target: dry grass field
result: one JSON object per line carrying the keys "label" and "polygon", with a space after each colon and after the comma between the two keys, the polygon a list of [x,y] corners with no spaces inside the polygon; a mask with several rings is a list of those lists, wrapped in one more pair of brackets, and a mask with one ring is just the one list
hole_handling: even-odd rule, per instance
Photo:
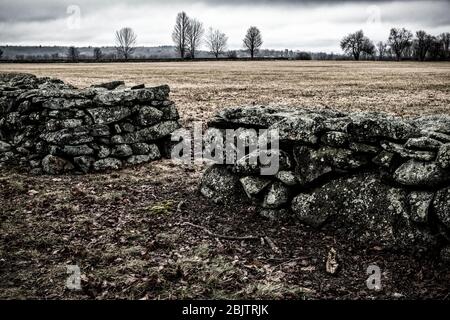
{"label": "dry grass field", "polygon": [[172,99],[176,102],[185,123],[195,120],[206,120],[217,110],[226,106],[274,103],[312,108],[320,106],[345,110],[359,110],[382,111],[403,115],[411,115],[450,112],[450,63],[384,62],[341,62],[315,61],[213,62],[92,64],[0,64],[0,72],[6,71],[27,72],[42,76],[56,77],[78,87],[114,80],[123,80],[129,85],[144,83],[148,86],[164,84],[168,84],[172,91]]}
{"label": "dry grass field", "polygon": [[[0,298],[93,299],[123,298],[128,299],[224,298],[271,299],[396,299],[427,298],[448,299],[450,276],[448,269],[435,257],[411,255],[384,251],[379,248],[362,248],[330,234],[314,231],[294,221],[272,222],[258,216],[254,208],[237,204],[231,208],[211,204],[199,195],[197,189],[204,166],[186,167],[176,166],[169,160],[162,160],[118,172],[80,176],[30,176],[18,171],[0,169]],[[41,76],[57,77],[80,88],[109,80],[125,80],[128,85],[143,83],[150,85],[169,84],[185,125],[195,120],[206,120],[219,109],[228,106],[257,103],[279,103],[312,108],[322,106],[344,110],[369,110],[411,115],[438,113],[450,113],[450,63],[306,62],[268,61],[264,62],[215,62],[98,64],[0,64],[0,71],[28,72]],[[218,234],[268,236],[279,250],[257,241],[234,241],[217,239],[182,222],[201,225]],[[82,291],[71,291],[65,288],[66,266],[75,264],[81,267]],[[366,288],[367,266],[376,263],[382,270],[382,291],[373,291]],[[335,276],[325,273],[325,260],[331,247],[337,250],[341,268]]]}

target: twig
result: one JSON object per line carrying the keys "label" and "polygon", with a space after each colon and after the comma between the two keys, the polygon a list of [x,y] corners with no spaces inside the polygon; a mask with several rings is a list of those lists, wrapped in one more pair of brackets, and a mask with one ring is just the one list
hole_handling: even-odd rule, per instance
{"label": "twig", "polygon": [[195,228],[200,229],[206,232],[209,236],[213,237],[218,238],[229,240],[257,240],[261,239],[259,237],[247,236],[237,237],[239,236],[233,236],[223,235],[215,233],[212,232],[205,227],[193,224],[193,223],[188,222],[184,222],[180,224],[190,226]]}
{"label": "twig", "polygon": [[272,250],[273,251],[276,253],[280,253],[281,252],[280,250],[269,237],[265,236],[264,238],[265,240],[268,244]]}
{"label": "twig", "polygon": [[185,201],[180,201],[178,205],[177,204],[177,208],[176,212],[180,212],[182,209],[182,207],[185,203]]}

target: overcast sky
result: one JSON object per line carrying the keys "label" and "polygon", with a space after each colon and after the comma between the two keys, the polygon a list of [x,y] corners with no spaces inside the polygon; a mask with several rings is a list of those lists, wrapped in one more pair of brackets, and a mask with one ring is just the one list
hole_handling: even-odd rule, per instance
{"label": "overcast sky", "polygon": [[345,34],[361,29],[375,41],[386,40],[391,27],[406,27],[414,31],[420,29],[436,34],[443,32],[450,32],[450,1],[441,0],[431,1],[333,1],[283,0],[279,1],[237,0],[226,1],[214,0],[81,0],[0,0],[0,45],[8,44],[25,45],[54,45],[101,46],[114,44],[114,31],[125,26],[133,28],[138,36],[138,45],[143,46],[172,45],[171,34],[177,12],[184,10],[190,17],[195,17],[204,23],[205,29],[212,27],[219,29],[229,35],[229,49],[238,49],[242,47],[242,39],[248,27],[252,25],[258,26],[262,32],[265,48],[313,51],[340,52],[339,41]]}

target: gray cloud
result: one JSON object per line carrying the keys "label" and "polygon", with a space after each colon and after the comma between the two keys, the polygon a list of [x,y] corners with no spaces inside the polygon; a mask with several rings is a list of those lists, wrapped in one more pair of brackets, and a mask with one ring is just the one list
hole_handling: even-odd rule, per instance
{"label": "gray cloud", "polygon": [[[206,27],[211,26],[222,29],[230,38],[229,48],[240,48],[243,34],[249,25],[258,25],[263,32],[264,46],[270,48],[285,48],[330,51],[339,51],[338,42],[344,34],[361,28],[376,41],[385,39],[391,26],[404,26],[413,30],[424,29],[431,33],[450,32],[450,1],[436,0],[432,1],[420,0],[411,1],[407,0],[388,1],[324,0],[320,1],[302,0],[282,0],[278,1],[258,0],[233,0],[224,2],[219,0],[127,0],[63,0],[59,1],[43,0],[0,1],[0,43],[16,44],[83,45],[110,45],[114,42],[113,32],[123,26],[129,26],[137,30],[139,45],[163,45],[171,43],[170,35],[175,16],[178,11],[184,10],[203,21]],[[70,28],[67,23],[70,16],[67,12],[67,6],[77,4],[81,11],[81,18],[80,28]]]}

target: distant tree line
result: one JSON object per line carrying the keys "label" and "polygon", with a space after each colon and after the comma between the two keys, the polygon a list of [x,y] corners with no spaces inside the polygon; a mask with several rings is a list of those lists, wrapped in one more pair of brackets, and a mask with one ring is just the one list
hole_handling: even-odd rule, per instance
{"label": "distant tree line", "polygon": [[379,42],[375,45],[370,39],[365,36],[362,30],[349,34],[342,39],[340,45],[344,52],[355,60],[365,59],[366,60],[395,60],[400,61],[406,59],[408,60],[429,61],[449,60],[450,56],[449,46],[450,44],[450,33],[443,33],[437,36],[433,36],[422,30],[417,31],[414,36],[412,32],[404,28],[392,28],[386,42]]}
{"label": "distant tree line", "polygon": [[[304,60],[344,60],[348,59],[361,60],[403,60],[434,61],[450,59],[450,33],[443,33],[435,37],[420,29],[415,34],[404,28],[392,28],[386,41],[381,41],[375,44],[360,30],[349,34],[341,40],[340,46],[345,55],[329,53],[316,53],[287,50],[275,50],[261,49],[263,42],[261,31],[255,26],[250,26],[247,30],[242,41],[242,50],[227,50],[228,44],[228,36],[220,30],[210,27],[206,33],[202,22],[189,16],[183,11],[177,14],[172,34],[176,55],[181,59],[196,59],[201,45],[205,44],[209,54],[217,59],[221,57],[230,59],[264,57]],[[97,47],[92,49],[90,58],[85,52],[81,55],[79,49],[73,46],[68,47],[66,53],[61,56],[57,53],[47,54],[41,56],[27,55],[16,55],[14,60],[59,60],[64,59],[70,62],[76,62],[81,60],[102,61],[138,59],[144,59],[149,58],[142,55],[138,57],[134,56],[137,43],[137,35],[131,27],[125,27],[115,32],[115,53],[103,53],[102,49]],[[0,60],[5,53],[0,47]],[[157,59],[159,57],[149,57]]]}

